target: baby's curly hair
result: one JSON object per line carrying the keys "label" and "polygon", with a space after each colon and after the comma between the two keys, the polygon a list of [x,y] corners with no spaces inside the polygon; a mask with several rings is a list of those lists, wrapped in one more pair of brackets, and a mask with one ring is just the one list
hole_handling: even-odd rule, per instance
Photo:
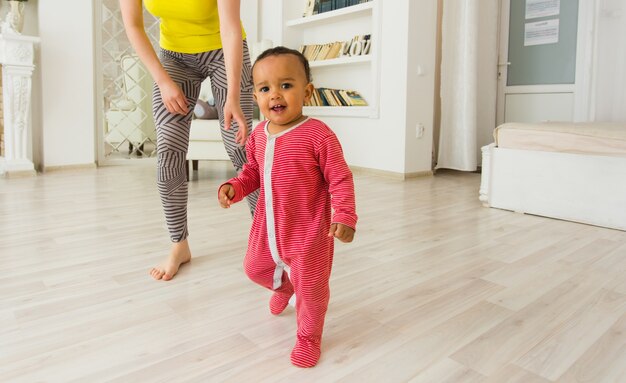
{"label": "baby's curly hair", "polygon": [[281,46],[276,47],[267,49],[260,54],[252,67],[252,71],[256,63],[267,57],[272,56],[276,56],[290,54],[296,56],[302,64],[304,68],[307,82],[312,82],[310,67],[308,61],[302,53],[296,50]]}

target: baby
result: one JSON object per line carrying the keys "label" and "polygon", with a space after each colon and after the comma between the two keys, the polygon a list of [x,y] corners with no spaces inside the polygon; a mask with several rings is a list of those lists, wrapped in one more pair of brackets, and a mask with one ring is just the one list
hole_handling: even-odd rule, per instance
{"label": "baby", "polygon": [[345,161],[340,143],[331,129],[321,121],[303,115],[303,105],[312,95],[313,89],[308,61],[300,52],[282,46],[265,50],[257,59],[253,67],[254,96],[262,113],[267,119],[259,124],[250,136],[247,145],[248,162],[239,175],[219,187],[218,199],[221,206],[226,209],[260,187],[260,193],[249,238],[248,250],[244,262],[245,272],[252,281],[274,291],[269,304],[271,314],[278,315],[285,309],[294,293],[296,297],[297,339],[291,354],[291,362],[298,367],[314,367],[321,356],[321,339],[329,298],[329,281],[333,259],[334,237],[345,243],[353,240],[357,218],[352,174]]}

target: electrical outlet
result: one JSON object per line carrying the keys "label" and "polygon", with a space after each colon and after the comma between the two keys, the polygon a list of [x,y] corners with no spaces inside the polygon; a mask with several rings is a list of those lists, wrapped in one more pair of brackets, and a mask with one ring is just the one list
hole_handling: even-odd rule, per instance
{"label": "electrical outlet", "polygon": [[418,139],[423,137],[425,128],[424,129],[424,125],[422,123],[418,123],[416,126],[416,138],[418,138]]}

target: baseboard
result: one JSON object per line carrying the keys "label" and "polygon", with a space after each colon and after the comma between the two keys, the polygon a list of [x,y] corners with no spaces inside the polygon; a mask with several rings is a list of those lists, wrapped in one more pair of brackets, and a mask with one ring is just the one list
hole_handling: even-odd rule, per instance
{"label": "baseboard", "polygon": [[5,178],[23,178],[32,177],[37,175],[37,172],[34,170],[20,170],[16,171],[5,171],[4,173],[0,173],[0,178],[4,177]]}
{"label": "baseboard", "polygon": [[57,172],[62,171],[85,170],[90,170],[95,169],[98,167],[94,162],[89,164],[74,164],[68,165],[48,166],[44,166],[42,170],[43,173]]}
{"label": "baseboard", "polygon": [[[420,177],[433,176],[433,171],[426,171],[406,173],[401,173],[376,169],[353,166],[349,166],[353,173],[358,174],[370,175],[388,178],[398,180],[403,180]],[[94,169],[97,168],[97,164],[93,163],[91,164],[78,164],[54,166],[45,166],[42,172],[46,173],[63,171],[84,170]]]}
{"label": "baseboard", "polygon": [[376,169],[353,166],[349,166],[353,173],[357,174],[370,175],[388,178],[396,180],[404,180],[414,178],[429,176],[433,176],[433,171],[428,171],[405,173],[401,173],[395,172]]}
{"label": "baseboard", "polygon": [[405,173],[404,176],[405,179],[416,178],[433,176],[434,174],[435,173],[431,170],[429,171],[413,172],[409,173]]}

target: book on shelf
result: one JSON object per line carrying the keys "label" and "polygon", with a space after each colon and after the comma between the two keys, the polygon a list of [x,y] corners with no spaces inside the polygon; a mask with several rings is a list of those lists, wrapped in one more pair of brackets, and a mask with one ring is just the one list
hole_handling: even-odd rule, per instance
{"label": "book on shelf", "polygon": [[319,92],[316,90],[315,89],[309,102],[309,105],[322,105],[322,101],[320,97]]}
{"label": "book on shelf", "polygon": [[369,105],[367,103],[358,92],[354,91],[346,91],[346,94],[349,99],[350,105],[353,106],[365,106]]}
{"label": "book on shelf", "polygon": [[307,17],[312,16],[315,12],[315,10],[316,0],[306,0],[305,7],[303,14],[303,17]]}
{"label": "book on shelf", "polygon": [[319,0],[319,13],[323,13],[325,12],[332,11],[334,6],[334,0]]}
{"label": "book on shelf", "polygon": [[347,105],[351,105],[351,103],[350,99],[347,95],[347,91],[345,90],[339,90],[339,95],[342,100],[342,103],[344,103]]}
{"label": "book on shelf", "polygon": [[325,58],[325,59],[329,59],[338,58],[340,54],[341,49],[343,42],[338,41],[333,43],[332,43],[331,47],[328,53]]}
{"label": "book on shelf", "polygon": [[311,59],[312,61],[317,60],[317,58],[321,56],[321,51],[323,50],[324,46],[323,44],[319,44],[317,45],[316,45],[312,53],[311,54]]}
{"label": "book on shelf", "polygon": [[314,91],[314,92],[317,96],[319,99],[319,103],[317,104],[311,104],[311,106],[326,106],[330,105],[322,89],[317,89],[317,87]]}
{"label": "book on shelf", "polygon": [[327,43],[328,44],[322,44],[322,46],[318,54],[314,59],[315,60],[324,60],[328,54],[329,53],[331,44]]}
{"label": "book on shelf", "polygon": [[324,94],[326,95],[326,99],[327,99],[330,106],[341,106],[341,105],[340,101],[339,103],[335,95],[335,93],[333,89],[324,89]]}
{"label": "book on shelf", "polygon": [[334,9],[338,9],[343,8],[349,5],[349,1],[347,0],[335,0],[334,3]]}
{"label": "book on shelf", "polygon": [[362,96],[356,91],[352,90],[348,90],[325,88],[315,88],[312,96],[306,106],[343,106],[347,107],[354,106],[367,106],[368,104]]}
{"label": "book on shelf", "polygon": [[303,13],[303,17],[309,17],[316,14],[327,12],[347,7],[364,3],[371,1],[372,0],[306,0],[304,9]]}

